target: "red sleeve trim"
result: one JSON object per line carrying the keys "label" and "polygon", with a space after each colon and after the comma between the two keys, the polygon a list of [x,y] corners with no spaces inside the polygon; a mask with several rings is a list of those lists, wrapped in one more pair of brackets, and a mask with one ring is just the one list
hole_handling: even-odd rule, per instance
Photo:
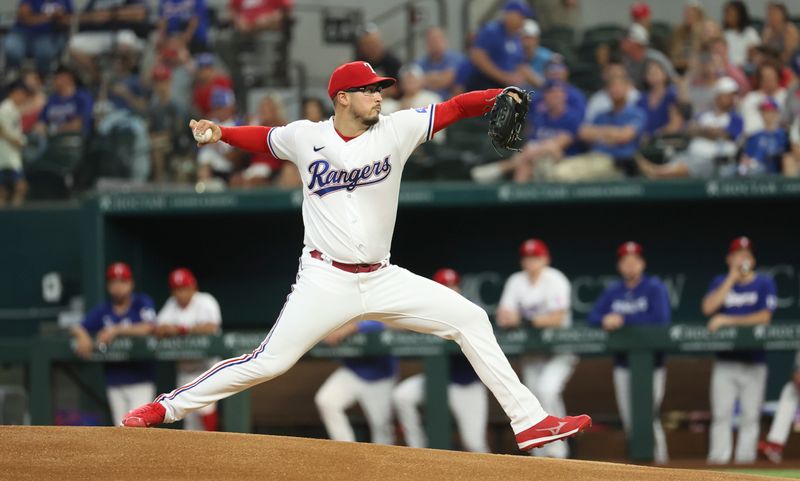
{"label": "red sleeve trim", "polygon": [[484,90],[468,92],[456,96],[447,101],[434,105],[433,119],[433,131],[431,135],[451,125],[457,121],[466,118],[479,116],[484,114],[490,110],[494,104],[495,98],[503,89],[489,89]]}

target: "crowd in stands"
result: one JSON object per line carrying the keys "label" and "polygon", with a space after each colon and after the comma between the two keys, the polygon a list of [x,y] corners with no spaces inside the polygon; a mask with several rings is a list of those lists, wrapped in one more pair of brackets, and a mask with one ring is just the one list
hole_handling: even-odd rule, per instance
{"label": "crowd in stands", "polygon": [[[424,55],[404,63],[384,42],[376,26],[366,25],[354,45],[354,58],[369,62],[379,74],[400,78],[398,86],[383,91],[383,113],[438,102],[465,91],[513,85],[534,89],[526,140],[520,152],[498,162],[486,137],[477,137],[490,148],[476,151],[464,139],[475,142],[475,134],[443,136],[412,159],[408,178],[534,181],[584,181],[642,176],[648,178],[777,175],[796,175],[800,158],[800,22],[783,2],[770,2],[764,12],[749,12],[745,1],[726,2],[718,24],[698,1],[687,2],[678,26],[653,20],[649,4],[637,1],[631,5],[629,25],[598,25],[585,30],[578,45],[574,28],[537,20],[537,13],[525,0],[508,0],[496,18],[478,28],[465,51],[448,45],[447,33],[437,26],[426,29]],[[0,127],[0,204],[20,204],[29,191],[33,197],[64,197],[76,190],[92,189],[100,178],[120,178],[126,181],[193,184],[200,191],[231,187],[298,186],[300,177],[291,166],[271,164],[268,159],[220,146],[197,150],[185,126],[187,118],[205,117],[227,125],[252,124],[282,125],[288,122],[279,96],[269,94],[260,102],[257,114],[247,117],[245,101],[252,72],[239,52],[253,45],[259,34],[282,29],[291,22],[292,0],[230,0],[227,13],[232,22],[212,45],[213,21],[204,0],[159,0],[155,24],[145,0],[91,0],[81,12],[73,8],[72,0],[19,0],[16,22],[3,40],[5,65]],[[327,100],[309,98],[303,103],[303,118],[328,118],[331,106]],[[430,160],[456,158],[462,168],[442,173],[417,169]],[[485,132],[485,123],[473,129]]]}

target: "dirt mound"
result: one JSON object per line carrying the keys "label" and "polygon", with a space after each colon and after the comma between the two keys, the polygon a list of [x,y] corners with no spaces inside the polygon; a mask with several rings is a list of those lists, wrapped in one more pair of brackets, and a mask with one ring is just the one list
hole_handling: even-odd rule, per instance
{"label": "dirt mound", "polygon": [[528,480],[569,481],[699,481],[766,480],[761,477],[698,471],[653,468],[620,464],[543,459],[519,456],[478,454],[275,436],[193,432],[165,429],[88,428],[80,427],[0,427],[0,479],[17,480],[53,480],[62,481],[96,479],[111,480],[174,480],[343,481],[462,481],[485,480],[520,481]]}

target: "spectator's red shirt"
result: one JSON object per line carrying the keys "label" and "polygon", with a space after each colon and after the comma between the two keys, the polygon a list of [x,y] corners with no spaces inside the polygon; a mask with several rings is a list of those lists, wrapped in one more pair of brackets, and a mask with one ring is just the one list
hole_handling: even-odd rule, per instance
{"label": "spectator's red shirt", "polygon": [[227,75],[219,74],[208,83],[204,85],[199,85],[194,88],[193,95],[193,105],[202,116],[207,116],[211,110],[211,95],[213,88],[218,87],[232,89],[232,83],[230,78]]}
{"label": "spectator's red shirt", "polygon": [[294,0],[230,0],[230,9],[238,15],[242,15],[249,18],[255,18],[283,9],[290,9]]}

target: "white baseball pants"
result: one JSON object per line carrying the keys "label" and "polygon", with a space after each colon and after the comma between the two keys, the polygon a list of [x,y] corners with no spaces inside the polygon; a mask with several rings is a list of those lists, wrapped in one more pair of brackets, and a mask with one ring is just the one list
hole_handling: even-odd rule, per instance
{"label": "white baseball pants", "polygon": [[[666,376],[666,371],[663,366],[654,370],[653,377],[653,410],[655,414],[653,421],[654,442],[655,446],[654,457],[656,463],[663,464],[668,463],[668,453],[665,433],[661,421],[660,412],[665,392]],[[613,378],[616,398],[619,412],[625,432],[630,435],[631,429],[631,397],[630,370],[626,367],[615,367],[613,371]]]}
{"label": "white baseball pants", "polygon": [[108,386],[106,390],[108,400],[111,412],[113,425],[119,425],[122,421],[123,417],[131,410],[142,405],[150,402],[155,395],[156,391],[155,384],[150,382],[139,383],[122,385]]}
{"label": "white baseball pants", "polygon": [[[464,385],[453,383],[448,384],[448,403],[455,420],[463,447],[466,451],[488,453],[489,449],[486,440],[486,433],[488,422],[488,399],[486,389],[484,385],[477,381]],[[425,385],[426,379],[424,374],[417,374],[406,379],[399,383],[392,394],[392,400],[408,446],[418,448],[427,448],[427,437],[423,425],[419,409],[425,398]]]}
{"label": "white baseball pants", "polygon": [[[522,377],[526,386],[541,400],[541,404],[547,412],[555,416],[562,417],[566,415],[566,410],[563,400],[562,394],[578,362],[578,357],[570,354],[558,354],[550,356],[523,356],[522,361]],[[567,442],[549,443],[538,450],[532,450],[531,455],[566,459],[569,455],[569,447]]]}
{"label": "white baseball pants", "polygon": [[790,381],[783,386],[776,412],[766,439],[770,442],[785,445],[788,439],[795,417],[797,411],[800,398],[797,387],[794,382]]}
{"label": "white baseball pants", "polygon": [[381,321],[391,327],[431,334],[457,342],[483,383],[491,390],[510,419],[515,435],[544,420],[547,415],[536,397],[522,384],[497,343],[486,312],[449,288],[395,265],[389,265],[374,272],[354,274],[336,268],[324,261],[311,258],[305,250],[301,260],[296,282],[276,322],[260,346],[251,353],[220,362],[190,383],[157,398],[166,408],[165,422],[173,422],[183,418],[190,412],[283,374],[304,354],[329,333],[349,322],[368,319]]}
{"label": "white baseball pants", "polygon": [[730,462],[733,451],[733,417],[736,400],[739,399],[740,411],[738,437],[734,459],[735,463],[753,463],[756,459],[760,417],[767,377],[767,366],[763,364],[722,360],[716,360],[713,366],[711,384],[711,397],[712,419],[710,431],[710,447],[707,461],[712,464],[725,464]]}
{"label": "white baseball pants", "polygon": [[[205,426],[202,417],[214,413],[217,408],[217,403],[212,403],[188,414],[183,419],[183,430],[200,431],[205,431]],[[206,371],[202,370],[183,370],[179,367],[176,377],[178,385],[184,385],[190,382]]]}
{"label": "white baseball pants", "polygon": [[357,402],[361,406],[370,429],[372,443],[389,445],[395,442],[391,403],[391,393],[396,381],[394,377],[386,378],[373,381],[364,380],[347,367],[340,367],[329,376],[317,392],[315,396],[315,402],[330,438],[339,441],[356,442],[355,435],[345,411]]}

